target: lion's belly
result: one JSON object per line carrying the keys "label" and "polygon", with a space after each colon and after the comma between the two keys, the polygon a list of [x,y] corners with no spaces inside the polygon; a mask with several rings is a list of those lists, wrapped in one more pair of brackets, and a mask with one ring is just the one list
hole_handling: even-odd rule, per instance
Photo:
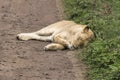
{"label": "lion's belly", "polygon": [[69,41],[71,41],[74,35],[68,32],[68,31],[65,31],[61,32],[55,35],[58,36],[59,36],[63,39]]}

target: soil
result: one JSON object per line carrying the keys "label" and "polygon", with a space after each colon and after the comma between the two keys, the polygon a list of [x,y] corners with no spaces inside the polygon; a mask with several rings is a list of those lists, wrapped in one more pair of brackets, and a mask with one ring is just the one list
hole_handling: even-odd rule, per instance
{"label": "soil", "polygon": [[59,0],[0,0],[0,80],[85,80],[85,75],[84,77],[85,69],[86,69],[82,63],[77,60],[73,51],[63,50],[65,51],[45,51],[44,52],[43,47],[48,44],[48,42],[32,41],[34,40],[26,41],[20,41],[16,39],[16,35],[19,33],[24,32],[31,32],[36,31],[50,24],[58,21],[62,19],[62,12],[61,8],[59,8],[61,4],[60,4]]}

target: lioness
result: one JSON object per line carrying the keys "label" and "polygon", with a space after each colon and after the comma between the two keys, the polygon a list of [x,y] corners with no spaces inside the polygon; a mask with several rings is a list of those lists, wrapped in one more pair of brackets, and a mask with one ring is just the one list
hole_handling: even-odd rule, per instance
{"label": "lioness", "polygon": [[44,50],[62,50],[66,48],[70,49],[71,50],[78,48],[81,45],[86,45],[90,39],[91,39],[95,36],[94,35],[90,28],[86,25],[82,25],[74,23],[76,22],[64,20],[62,21],[60,21],[56,23],[50,25],[46,27],[41,29],[41,30],[35,32],[29,33],[21,33],[17,35],[17,38],[20,40],[26,40],[24,41],[32,39],[44,41],[51,41],[52,43],[47,45],[47,46],[44,47]]}

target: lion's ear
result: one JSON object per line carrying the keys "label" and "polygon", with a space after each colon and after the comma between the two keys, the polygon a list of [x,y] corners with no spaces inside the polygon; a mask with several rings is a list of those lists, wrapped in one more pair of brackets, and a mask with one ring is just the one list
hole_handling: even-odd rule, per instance
{"label": "lion's ear", "polygon": [[85,33],[89,31],[90,28],[87,26],[86,26],[83,31],[85,32]]}

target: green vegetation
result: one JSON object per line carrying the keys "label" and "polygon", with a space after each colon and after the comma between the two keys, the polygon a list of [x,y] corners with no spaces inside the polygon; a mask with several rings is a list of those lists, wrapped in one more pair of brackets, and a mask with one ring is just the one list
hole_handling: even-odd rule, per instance
{"label": "green vegetation", "polygon": [[[90,42],[87,47],[85,47],[82,49],[79,50],[80,56],[80,58],[86,62],[89,67],[90,65],[90,69],[88,73],[88,76],[90,80],[120,80],[120,0],[64,0],[65,6],[65,13],[67,14],[67,18],[70,20],[73,20],[78,23],[85,24],[89,25],[89,26],[94,32],[96,37],[95,40]],[[80,50],[81,50],[83,51],[81,52]]]}

